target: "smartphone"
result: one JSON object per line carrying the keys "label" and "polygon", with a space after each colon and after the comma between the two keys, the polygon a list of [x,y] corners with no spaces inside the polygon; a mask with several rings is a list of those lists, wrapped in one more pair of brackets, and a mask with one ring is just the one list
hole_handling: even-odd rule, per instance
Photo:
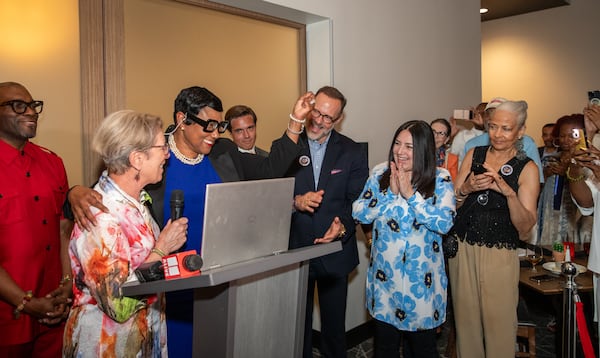
{"label": "smartphone", "polygon": [[587,140],[586,138],[584,129],[575,129],[575,127],[572,131],[572,136],[575,140],[579,140],[576,146],[576,150],[586,150],[588,149],[587,144]]}
{"label": "smartphone", "polygon": [[474,113],[472,110],[456,109],[455,109],[453,113],[453,116],[455,119],[470,120],[474,118]]}
{"label": "smartphone", "polygon": [[596,91],[588,91],[588,96],[589,104],[592,105],[600,105],[600,91],[598,90],[594,90]]}
{"label": "smartphone", "polygon": [[486,172],[486,169],[484,168],[482,163],[474,163],[473,166],[473,170],[472,170],[475,175],[477,175],[482,174]]}
{"label": "smartphone", "polygon": [[555,277],[548,274],[540,274],[542,275],[538,275],[529,277],[530,280],[535,282],[539,284],[539,283],[549,281],[551,281],[555,279]]}

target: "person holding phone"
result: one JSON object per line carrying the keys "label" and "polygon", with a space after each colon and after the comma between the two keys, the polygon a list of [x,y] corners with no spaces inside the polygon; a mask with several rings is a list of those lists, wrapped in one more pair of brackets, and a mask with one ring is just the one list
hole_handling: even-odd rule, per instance
{"label": "person holding phone", "polygon": [[596,148],[600,148],[600,104],[595,104],[590,102],[584,107],[583,112],[586,132],[588,139]]}
{"label": "person holding phone", "polygon": [[505,101],[499,105],[488,123],[490,145],[476,147],[467,152],[456,181],[457,216],[452,231],[459,239],[457,255],[448,260],[450,283],[452,287],[454,315],[456,326],[456,345],[459,357],[513,357],[516,340],[519,269],[517,249],[521,235],[528,233],[536,223],[536,203],[539,191],[539,175],[537,167],[523,150],[522,142],[527,114],[527,103],[523,101]]}
{"label": "person holding phone", "polygon": [[566,183],[578,178],[572,172],[570,166],[573,153],[582,148],[587,148],[584,127],[584,116],[580,114],[564,115],[555,122],[552,134],[557,140],[558,152],[554,160],[547,164],[545,171],[548,175],[542,189],[538,203],[538,221],[537,244],[551,244],[557,241],[567,241],[579,243],[591,241],[592,218],[581,215],[571,200],[571,194]]}
{"label": "person holding phone", "polygon": [[594,290],[593,298],[595,310],[595,316],[594,320],[597,324],[597,328],[600,329],[600,321],[598,318],[600,306],[600,215],[596,215],[600,209],[600,150],[592,144],[589,149],[583,153],[576,153],[575,162],[570,164],[571,172],[577,180],[569,181],[569,188],[580,212],[584,215],[588,215],[593,218],[595,217],[595,225],[593,225],[593,238],[590,246],[587,267],[593,274]]}

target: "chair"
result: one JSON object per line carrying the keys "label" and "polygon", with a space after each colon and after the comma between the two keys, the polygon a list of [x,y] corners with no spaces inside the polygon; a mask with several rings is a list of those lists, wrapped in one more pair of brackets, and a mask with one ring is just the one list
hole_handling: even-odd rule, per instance
{"label": "chair", "polygon": [[536,325],[531,322],[519,322],[517,330],[517,343],[515,357],[536,357],[536,352],[535,331]]}
{"label": "chair", "polygon": [[524,300],[520,297],[517,309],[518,324],[517,331],[517,340],[515,357],[536,357],[536,348],[535,335],[536,325],[530,318],[530,314]]}

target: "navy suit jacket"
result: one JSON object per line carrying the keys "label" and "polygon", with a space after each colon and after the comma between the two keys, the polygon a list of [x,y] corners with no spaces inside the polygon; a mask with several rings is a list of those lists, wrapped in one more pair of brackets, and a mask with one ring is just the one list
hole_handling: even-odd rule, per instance
{"label": "navy suit jacket", "polygon": [[[290,237],[290,249],[312,245],[315,238],[323,237],[336,215],[340,218],[346,229],[346,235],[341,239],[343,250],[314,260],[323,264],[313,266],[322,268],[326,271],[320,273],[336,276],[343,276],[349,274],[359,263],[358,252],[356,240],[356,225],[352,216],[352,203],[360,195],[369,173],[367,156],[361,145],[333,130],[327,146],[320,174],[316,173],[319,177],[318,188],[314,189],[314,176],[312,163],[302,167],[300,160],[294,163],[290,174],[295,176],[295,186],[294,195],[301,195],[311,191],[324,190],[323,201],[313,214],[306,212],[297,211],[293,213]],[[301,155],[311,158],[305,133],[300,139],[304,145]]]}

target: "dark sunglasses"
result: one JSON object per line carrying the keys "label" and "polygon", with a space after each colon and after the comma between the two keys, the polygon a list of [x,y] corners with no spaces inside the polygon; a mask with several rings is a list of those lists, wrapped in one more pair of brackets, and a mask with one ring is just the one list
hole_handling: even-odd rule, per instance
{"label": "dark sunglasses", "polygon": [[188,112],[185,119],[190,120],[201,126],[204,130],[206,132],[210,133],[217,129],[219,133],[224,133],[227,129],[229,122],[225,121],[220,122],[216,120],[212,119],[204,120]]}

